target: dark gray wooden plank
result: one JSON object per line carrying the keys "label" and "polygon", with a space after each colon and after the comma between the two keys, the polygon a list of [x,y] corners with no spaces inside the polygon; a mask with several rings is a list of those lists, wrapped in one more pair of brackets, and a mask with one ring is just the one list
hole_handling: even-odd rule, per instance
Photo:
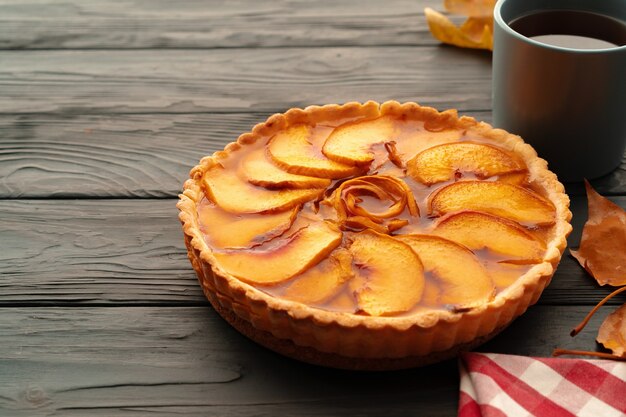
{"label": "dark gray wooden plank", "polygon": [[[202,156],[211,154],[267,118],[268,113],[125,115],[61,115],[31,114],[0,116],[0,198],[49,198],[130,197],[149,198],[176,197],[189,171]],[[626,194],[626,158],[622,166],[611,174],[592,183],[603,194]],[[491,112],[463,112],[480,120],[491,121]],[[568,192],[578,195],[585,193],[581,185],[567,184]]]}
{"label": "dark gray wooden plank", "polygon": [[225,112],[257,111],[264,112],[283,111],[291,107],[350,101],[383,100],[415,101],[442,108],[454,107],[464,110],[490,110],[491,57],[489,53],[449,47],[395,47],[356,48],[342,47],[312,48],[185,50],[11,51],[0,52],[0,90],[0,113],[156,113]]}
{"label": "dark gray wooden plank", "polygon": [[[205,300],[187,259],[174,200],[0,200],[0,306],[33,305],[93,305],[204,304]],[[550,286],[540,300],[540,304],[594,304],[610,292],[610,288],[600,288],[566,252]],[[573,201],[575,229],[569,240],[572,245],[577,246],[584,221],[585,199],[577,197]],[[626,197],[611,197],[615,202],[626,208]],[[622,297],[612,303],[625,302]]]}
{"label": "dark gray wooden plank", "polygon": [[[420,369],[383,373],[346,372],[307,365],[282,357],[258,346],[233,330],[209,307],[189,308],[5,308],[0,310],[0,376],[0,415],[14,416],[83,415],[165,415],[280,416],[404,416],[408,415],[450,416],[455,414],[458,392],[458,376],[456,362],[450,361]],[[599,324],[612,308],[604,307],[583,333],[572,339],[568,336],[569,328],[584,316],[587,308],[574,306],[568,307],[537,306],[532,308],[500,335],[478,350],[522,355],[549,356],[554,347],[562,347],[595,350],[594,337]]]}
{"label": "dark gray wooden plank", "polygon": [[28,115],[0,116],[0,197],[11,198],[46,197],[50,198],[69,197],[177,197],[191,168],[196,165],[202,156],[212,154],[266,118],[269,114],[163,114],[152,115],[67,116],[45,115]]}
{"label": "dark gray wooden plank", "polygon": [[158,302],[191,303],[204,303],[204,299],[186,255],[181,227],[177,219],[176,200],[32,200],[28,201],[14,200],[0,201],[0,304],[19,304],[26,301],[45,304],[64,303],[154,303]]}
{"label": "dark gray wooden plank", "polygon": [[261,46],[419,45],[436,43],[428,31],[423,12],[425,6],[443,9],[439,0],[398,0],[383,2],[372,0],[344,0],[340,2],[331,0],[309,1],[284,0],[264,2],[254,0],[216,1],[190,0],[172,2],[165,0],[139,0],[129,1],[101,0],[52,2],[44,0],[5,0],[0,3],[0,48],[29,49],[56,48],[106,48],[123,49],[146,48],[199,48]]}

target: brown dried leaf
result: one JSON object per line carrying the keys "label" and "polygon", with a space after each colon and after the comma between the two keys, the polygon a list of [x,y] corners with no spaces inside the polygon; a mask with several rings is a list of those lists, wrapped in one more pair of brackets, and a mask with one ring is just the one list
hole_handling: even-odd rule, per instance
{"label": "brown dried leaf", "polygon": [[447,11],[451,13],[458,14],[470,17],[491,17],[493,13],[493,10],[496,0],[444,0],[444,6]]}
{"label": "brown dried leaf", "polygon": [[626,284],[626,213],[623,209],[597,193],[588,182],[585,182],[588,199],[588,219],[584,227],[580,246],[578,250],[570,250],[570,252],[578,261],[596,280],[601,285],[621,286]]}
{"label": "brown dried leaf", "polygon": [[459,28],[445,16],[438,12],[430,8],[426,8],[424,11],[431,32],[434,37],[444,43],[468,48],[492,50],[493,44],[493,19],[491,16],[487,17],[469,17]]}
{"label": "brown dried leaf", "polygon": [[619,308],[607,317],[600,327],[597,339],[597,341],[613,352],[613,354],[619,357],[626,357],[626,303]]}

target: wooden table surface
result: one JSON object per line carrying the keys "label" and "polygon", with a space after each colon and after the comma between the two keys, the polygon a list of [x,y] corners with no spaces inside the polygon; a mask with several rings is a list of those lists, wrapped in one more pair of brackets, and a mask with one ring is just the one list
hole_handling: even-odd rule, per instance
{"label": "wooden table surface", "polygon": [[[207,304],[187,259],[175,204],[188,171],[203,156],[216,151],[271,114],[296,106],[371,99],[413,101],[443,109],[452,108],[486,121],[491,119],[491,53],[442,46],[430,37],[422,11],[425,6],[443,8],[436,0],[203,1],[137,0],[44,1],[0,0],[0,416],[138,416],[142,415],[289,416],[454,416],[457,407],[458,373],[455,360],[420,369],[383,373],[359,373],[320,368],[289,360],[256,345],[232,329]],[[554,347],[595,349],[594,333],[604,314],[597,315],[588,329],[572,340],[568,329],[610,290],[597,287],[569,255],[565,255],[551,285],[537,304],[481,350],[548,357]],[[622,207],[626,206],[626,160],[617,171],[592,183]],[[577,247],[586,214],[586,200],[581,184],[567,184],[574,216],[570,246]],[[619,296],[611,305],[625,302]]]}

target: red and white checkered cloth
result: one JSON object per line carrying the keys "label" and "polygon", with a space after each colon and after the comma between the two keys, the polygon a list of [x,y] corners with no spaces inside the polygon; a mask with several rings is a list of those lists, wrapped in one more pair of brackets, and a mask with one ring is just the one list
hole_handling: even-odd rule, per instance
{"label": "red and white checkered cloth", "polygon": [[461,385],[458,417],[497,417],[514,416],[557,417],[566,416],[613,417],[626,416],[626,362],[599,360],[549,358],[538,358],[498,354],[466,353],[461,356],[460,363]]}

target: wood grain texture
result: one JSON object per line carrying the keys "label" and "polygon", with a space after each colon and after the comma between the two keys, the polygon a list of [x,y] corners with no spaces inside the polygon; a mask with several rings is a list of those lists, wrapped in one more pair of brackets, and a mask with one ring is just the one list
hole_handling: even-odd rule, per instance
{"label": "wood grain texture", "polygon": [[0,298],[2,304],[18,304],[28,300],[49,305],[56,303],[148,303],[165,302],[204,303],[204,298],[188,261],[182,238],[182,230],[177,219],[176,200],[144,200],[62,200],[0,201],[0,269],[2,276]]}
{"label": "wood grain texture", "polygon": [[48,112],[63,114],[234,112],[249,111],[266,112],[283,111],[291,107],[351,101],[383,100],[415,101],[441,108],[455,107],[464,110],[488,110],[491,106],[491,54],[448,47],[395,47],[354,48],[342,47],[262,49],[170,50],[34,51],[0,51],[0,82],[2,93],[0,100],[0,113],[29,113]]}
{"label": "wood grain texture", "polygon": [[127,1],[101,0],[52,2],[45,0],[3,0],[0,4],[0,48],[23,49],[68,48],[108,48],[125,49],[148,48],[213,48],[255,46],[273,46],[380,45],[431,45],[437,42],[429,33],[423,12],[425,6],[443,9],[439,0],[402,0],[391,2],[382,2],[374,0],[310,1],[283,0],[267,2],[252,0],[217,1],[189,0],[173,2],[165,0],[139,0]]}
{"label": "wood grain texture", "polygon": [[[176,198],[190,169],[204,156],[223,149],[225,145],[267,118],[270,113],[200,114],[120,115],[61,115],[31,114],[0,116],[0,198],[91,198],[96,197],[131,198]],[[609,175],[591,182],[600,193],[612,195],[626,194],[626,157],[620,168]],[[462,112],[483,121],[491,122],[491,112]],[[574,195],[584,195],[582,184],[567,184],[567,191]]]}
{"label": "wood grain texture", "polygon": [[[0,284],[0,306],[31,305],[128,305],[163,304],[192,305],[205,304],[205,300],[187,258],[174,200],[104,200],[0,200],[0,272],[3,278]],[[593,305],[611,290],[598,287],[573,258],[565,254],[551,284],[540,300],[541,304],[574,304]],[[574,231],[570,237],[570,245],[577,247],[586,215],[584,198],[574,198],[572,206],[574,217]],[[626,208],[626,197],[612,197],[613,201]],[[622,303],[624,298],[617,298],[612,303]]]}
{"label": "wood grain texture", "polygon": [[0,116],[0,197],[9,198],[47,197],[51,198],[86,197],[175,197],[179,194],[191,168],[196,165],[202,156],[212,154],[266,118],[269,114],[192,114],[186,115],[164,114],[155,115],[66,116],[36,115]]}
{"label": "wood grain texture", "polygon": [[[0,308],[0,332],[3,336],[0,350],[0,414],[14,417],[102,415],[128,416],[159,414],[174,415],[265,416],[354,416],[357,409],[359,416],[406,416],[409,409],[413,415],[450,416],[455,414],[458,394],[458,372],[454,360],[420,369],[385,373],[346,372],[311,366],[287,359],[255,345],[231,328],[209,307],[186,308]],[[555,346],[594,350],[595,329],[612,308],[606,306],[592,320],[589,329],[572,339],[566,330],[584,316],[587,308],[574,306],[568,307],[535,306],[492,341],[477,350],[548,357]]]}

